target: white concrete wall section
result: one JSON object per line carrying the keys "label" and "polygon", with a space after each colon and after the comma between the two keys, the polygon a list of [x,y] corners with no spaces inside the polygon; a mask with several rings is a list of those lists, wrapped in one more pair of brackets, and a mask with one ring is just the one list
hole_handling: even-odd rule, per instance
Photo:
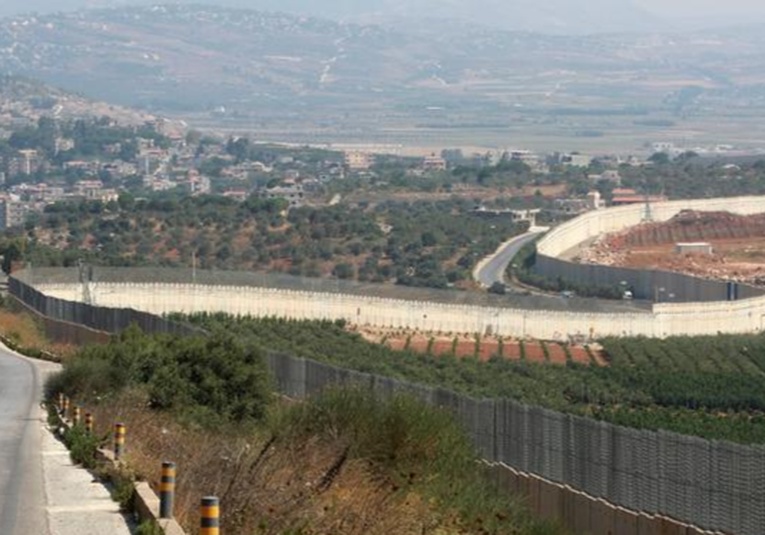
{"label": "white concrete wall section", "polygon": [[[624,206],[589,212],[562,225],[547,234],[537,245],[538,253],[552,257],[557,257],[581,243],[604,233],[616,232],[638,224],[643,221],[646,211],[644,204],[629,206]],[[673,217],[682,210],[687,209],[703,211],[727,211],[738,214],[747,215],[765,212],[765,197],[735,197],[729,198],[672,201],[650,205],[652,216],[655,221],[665,221]]]}
{"label": "white concrete wall section", "polygon": [[657,323],[656,332],[657,337],[664,337],[672,335],[696,335],[726,333],[752,333],[761,332],[765,327],[765,296],[745,300],[698,303],[666,303],[656,304],[653,308]]}
{"label": "white concrete wall section", "polygon": [[[202,286],[162,284],[126,284],[94,283],[92,287],[93,304],[106,307],[129,308],[157,314],[173,312],[222,312],[263,317],[272,316],[299,319],[343,319],[353,324],[381,327],[419,329],[425,331],[461,333],[491,333],[504,336],[529,337],[553,340],[567,340],[569,336],[590,337],[613,335],[636,335],[655,336],[656,323],[651,313],[620,314],[622,315],[521,310],[400,300],[352,295],[301,292],[253,287]],[[38,285],[36,289],[50,296],[79,302],[82,297],[81,288],[76,285]]]}
{"label": "white concrete wall section", "polygon": [[[504,336],[528,337],[552,340],[567,340],[569,336],[585,337],[630,336],[664,337],[674,335],[687,335],[761,332],[765,326],[765,297],[729,302],[687,303],[664,303],[655,305],[653,313],[613,314],[522,310],[441,304],[347,295],[300,292],[251,287],[203,286],[162,284],[119,284],[99,283],[93,285],[94,305],[134,309],[157,314],[173,312],[221,312],[262,317],[271,316],[299,319],[343,319],[353,324],[459,333],[492,333]],[[42,285],[37,288],[49,296],[75,301],[82,300],[81,286],[76,285]]]}

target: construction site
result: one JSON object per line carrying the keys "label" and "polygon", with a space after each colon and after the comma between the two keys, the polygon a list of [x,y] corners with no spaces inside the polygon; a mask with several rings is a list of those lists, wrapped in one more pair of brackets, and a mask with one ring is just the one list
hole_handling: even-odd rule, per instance
{"label": "construction site", "polygon": [[601,235],[588,247],[579,252],[577,260],[582,263],[621,267],[669,271],[718,280],[730,280],[757,286],[765,286],[765,213],[750,215],[739,215],[721,211],[705,211],[683,210],[669,220],[662,222],[645,222],[618,232]]}

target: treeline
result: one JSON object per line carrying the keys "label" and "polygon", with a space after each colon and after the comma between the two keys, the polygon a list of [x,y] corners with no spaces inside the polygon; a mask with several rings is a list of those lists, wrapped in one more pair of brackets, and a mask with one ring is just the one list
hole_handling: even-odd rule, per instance
{"label": "treeline", "polygon": [[[168,148],[171,140],[159,133],[151,125],[133,126],[119,126],[107,117],[96,119],[77,119],[60,121],[43,115],[34,126],[29,126],[15,130],[7,140],[0,143],[0,154],[13,155],[19,150],[32,149],[38,151],[53,163],[58,164],[73,160],[93,158],[120,159],[131,162],[136,156],[138,151],[138,139],[150,140],[157,148]],[[67,139],[72,141],[73,147],[66,150],[58,150],[56,139]]]}
{"label": "treeline", "polygon": [[99,202],[58,203],[47,207],[43,217],[25,229],[35,238],[15,237],[25,241],[23,259],[38,265],[68,265],[80,258],[103,265],[117,266],[158,265],[171,267],[189,266],[195,261],[200,268],[213,269],[278,271],[300,276],[336,278],[442,288],[470,280],[472,267],[484,256],[494,251],[501,242],[524,231],[528,224],[515,223],[508,218],[486,219],[473,212],[473,203],[460,200],[406,203],[387,202],[374,206],[301,207],[285,211],[286,203],[280,199],[263,199],[254,194],[242,203],[219,196],[184,196],[165,194],[139,200],[126,193],[117,200],[106,204]]}
{"label": "treeline", "polygon": [[[203,314],[184,319],[211,332],[226,332],[249,344],[257,345],[267,351],[280,351],[347,368],[450,389],[477,397],[504,397],[539,406],[640,428],[669,430],[714,439],[730,440],[745,443],[765,443],[765,376],[758,364],[748,367],[743,364],[725,368],[727,359],[743,360],[742,354],[756,354],[750,363],[765,362],[765,336],[745,336],[718,340],[714,337],[666,340],[608,339],[602,343],[611,362],[609,367],[585,366],[571,362],[563,366],[509,360],[496,356],[485,363],[473,358],[436,357],[392,350],[384,346],[367,342],[360,335],[347,332],[341,323],[239,318],[218,314]],[[682,366],[671,356],[678,343],[695,344]],[[718,369],[709,369],[702,362],[710,347],[717,348],[719,365]],[[651,354],[644,361],[638,360],[646,353]]]}

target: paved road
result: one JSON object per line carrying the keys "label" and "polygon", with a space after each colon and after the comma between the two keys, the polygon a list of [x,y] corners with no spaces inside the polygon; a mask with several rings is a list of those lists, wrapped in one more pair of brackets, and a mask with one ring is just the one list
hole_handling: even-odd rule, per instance
{"label": "paved road", "polygon": [[40,410],[38,404],[41,394],[41,383],[40,370],[28,360],[19,358],[0,347],[0,533],[9,535],[48,534],[45,508],[46,502],[41,456]]}
{"label": "paved road", "polygon": [[482,286],[489,287],[495,282],[505,282],[505,273],[511,261],[518,253],[523,246],[531,242],[546,231],[548,229],[533,229],[526,233],[516,237],[506,243],[492,256],[484,262],[482,262],[476,270],[474,277]]}
{"label": "paved road", "polygon": [[107,490],[86,471],[73,466],[67,450],[45,427],[45,415],[39,405],[45,376],[59,368],[55,364],[27,359],[17,356],[0,345],[0,535],[130,535],[130,530],[116,503],[112,501]]}

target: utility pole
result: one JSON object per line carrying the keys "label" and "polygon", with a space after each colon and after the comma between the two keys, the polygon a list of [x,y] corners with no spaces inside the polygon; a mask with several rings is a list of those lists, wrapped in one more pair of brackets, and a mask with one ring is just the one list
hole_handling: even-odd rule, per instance
{"label": "utility pole", "polygon": [[89,266],[80,259],[78,260],[79,276],[80,282],[82,285],[82,294],[83,302],[89,305],[93,304],[93,299],[90,286],[90,283],[92,279],[92,272],[88,268]]}
{"label": "utility pole", "polygon": [[649,188],[648,184],[648,180],[646,179],[643,184],[645,204],[645,207],[643,217],[643,222],[651,222],[654,220],[651,205]]}
{"label": "utility pole", "polygon": [[196,250],[195,250],[193,251],[192,252],[192,285],[196,287]]}

